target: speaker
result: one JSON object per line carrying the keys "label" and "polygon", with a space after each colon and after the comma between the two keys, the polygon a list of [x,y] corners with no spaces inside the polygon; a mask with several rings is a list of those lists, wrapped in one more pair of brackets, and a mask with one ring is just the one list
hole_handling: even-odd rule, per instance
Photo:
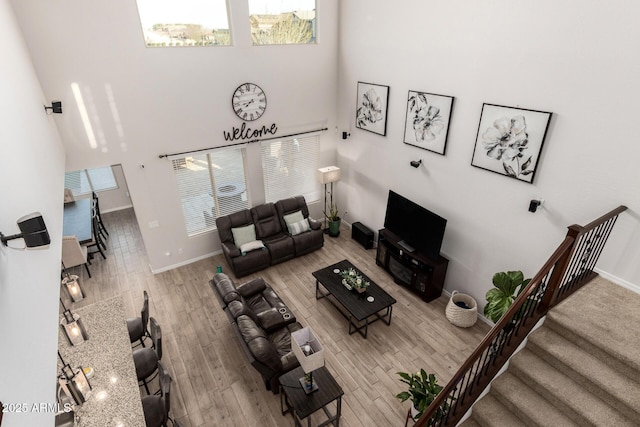
{"label": "speaker", "polygon": [[374,232],[360,222],[356,222],[352,224],[352,238],[362,245],[365,249],[369,249],[373,248]]}
{"label": "speaker", "polygon": [[24,240],[27,247],[34,247],[45,246],[50,243],[50,238],[44,221],[41,214],[39,212],[35,212],[17,219],[18,228],[19,227],[22,234],[21,236]]}

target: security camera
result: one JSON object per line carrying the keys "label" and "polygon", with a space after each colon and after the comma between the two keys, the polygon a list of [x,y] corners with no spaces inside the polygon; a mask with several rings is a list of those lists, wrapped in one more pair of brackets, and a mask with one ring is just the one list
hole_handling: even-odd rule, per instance
{"label": "security camera", "polygon": [[422,164],[422,159],[418,160],[420,161],[411,161],[410,164],[412,167],[417,168]]}

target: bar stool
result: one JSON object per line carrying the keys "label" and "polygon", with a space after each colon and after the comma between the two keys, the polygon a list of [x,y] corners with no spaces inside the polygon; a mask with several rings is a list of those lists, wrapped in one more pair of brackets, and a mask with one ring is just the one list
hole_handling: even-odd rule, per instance
{"label": "bar stool", "polygon": [[142,403],[145,420],[147,427],[167,427],[167,422],[170,420],[175,427],[176,423],[169,417],[170,407],[170,392],[172,379],[168,371],[161,362],[158,362],[159,381],[160,391],[160,395],[149,395],[142,397]]}
{"label": "bar stool", "polygon": [[158,363],[162,357],[162,334],[160,326],[154,318],[150,316],[150,334],[152,342],[153,343],[151,348],[144,348],[133,350],[133,358],[138,382],[143,384],[148,395],[150,393],[148,383],[155,378],[158,373]]}
{"label": "bar stool", "polygon": [[140,317],[132,318],[127,319],[127,327],[131,344],[139,340],[141,342],[132,346],[134,348],[139,346],[146,347],[144,341],[147,337],[151,337],[148,330],[149,318],[149,298],[146,289],[143,293],[143,304]]}

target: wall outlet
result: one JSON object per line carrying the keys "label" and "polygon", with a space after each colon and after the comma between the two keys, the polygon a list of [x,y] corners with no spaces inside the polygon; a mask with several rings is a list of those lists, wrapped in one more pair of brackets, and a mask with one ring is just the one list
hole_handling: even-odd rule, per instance
{"label": "wall outlet", "polygon": [[148,224],[148,227],[151,229],[160,227],[159,226],[159,221],[155,220],[154,221],[150,221]]}

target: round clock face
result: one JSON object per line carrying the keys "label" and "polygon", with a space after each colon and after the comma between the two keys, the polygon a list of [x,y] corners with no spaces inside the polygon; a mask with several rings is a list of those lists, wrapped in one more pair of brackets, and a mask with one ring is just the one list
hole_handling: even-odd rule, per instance
{"label": "round clock face", "polygon": [[252,121],[261,117],[265,112],[267,103],[265,93],[258,85],[251,83],[244,83],[237,88],[234,93],[232,99],[232,107],[239,118],[248,121]]}

